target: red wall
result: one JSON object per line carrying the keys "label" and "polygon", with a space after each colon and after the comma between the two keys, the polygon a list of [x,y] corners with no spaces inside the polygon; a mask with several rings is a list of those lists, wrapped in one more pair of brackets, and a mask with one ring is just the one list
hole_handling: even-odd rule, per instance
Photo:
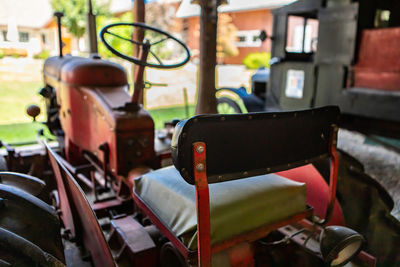
{"label": "red wall", "polygon": [[[232,18],[232,22],[236,27],[238,31],[249,30],[265,30],[270,36],[272,33],[273,17],[269,10],[265,9],[264,10],[244,11],[238,12],[228,13]],[[200,32],[199,17],[192,17],[190,18],[186,18],[183,23],[186,27],[187,39],[187,44],[192,51],[194,56],[198,55]],[[230,57],[223,59],[224,63],[229,64],[242,64],[243,59],[247,54],[255,52],[270,52],[271,46],[271,40],[267,39],[260,47],[238,47],[239,51],[239,56]],[[222,60],[218,60],[221,62]]]}

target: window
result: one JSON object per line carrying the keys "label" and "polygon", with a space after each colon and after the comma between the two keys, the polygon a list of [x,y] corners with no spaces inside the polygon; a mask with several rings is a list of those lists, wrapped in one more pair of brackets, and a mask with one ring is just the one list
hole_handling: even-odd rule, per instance
{"label": "window", "polygon": [[306,17],[290,15],[288,18],[287,30],[286,43],[286,52],[293,53],[310,53],[315,52],[317,48],[318,30],[318,19],[306,18]]}
{"label": "window", "polygon": [[374,27],[377,28],[382,28],[389,27],[389,23],[390,17],[391,12],[389,10],[385,10],[377,9],[376,11],[374,23]]}
{"label": "window", "polygon": [[25,32],[19,32],[19,42],[29,42],[29,33]]}
{"label": "window", "polygon": [[43,45],[44,44],[46,44],[46,36],[43,32],[41,35]]}
{"label": "window", "polygon": [[236,40],[235,45],[238,47],[260,47],[262,44],[262,42],[259,37],[261,32],[260,30],[250,30],[246,31],[238,31],[236,34]]}
{"label": "window", "polygon": [[7,41],[7,32],[8,31],[4,30],[3,29],[2,34],[3,39],[1,40],[6,41]]}

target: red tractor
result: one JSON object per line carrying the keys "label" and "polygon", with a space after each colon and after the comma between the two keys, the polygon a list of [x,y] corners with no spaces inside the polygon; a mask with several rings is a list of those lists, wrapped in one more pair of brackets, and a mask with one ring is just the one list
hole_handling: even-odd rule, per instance
{"label": "red tractor", "polygon": [[[37,179],[14,173],[0,175],[0,207],[8,211],[7,216],[0,215],[0,262],[13,265],[40,266],[83,266],[88,263],[97,266],[312,266],[341,266],[349,262],[360,265],[375,266],[376,258],[361,250],[365,239],[360,234],[346,227],[341,205],[336,199],[336,193],[339,165],[336,143],[340,111],[333,106],[301,111],[228,115],[199,115],[176,125],[169,152],[157,148],[163,142],[169,144],[169,140],[155,138],[153,120],[141,103],[144,84],[143,76],[145,67],[170,68],[182,66],[190,59],[189,51],[183,43],[164,31],[139,23],[119,23],[106,26],[101,32],[101,39],[111,52],[137,65],[134,93],[130,97],[126,73],[122,67],[95,56],[85,58],[60,55],[46,60],[43,71],[46,87],[40,92],[46,98],[48,118],[47,125],[58,140],[56,146],[39,140],[46,149],[52,170],[46,181],[50,189],[53,182],[52,201],[55,210],[39,199],[44,183]],[[163,62],[151,48],[164,41],[173,42],[183,50],[177,62]],[[139,58],[132,57],[114,49],[110,43],[110,37],[121,39],[141,48]],[[115,30],[118,26],[144,32],[145,40],[140,42],[117,34]],[[13,227],[13,222],[19,222],[24,214],[30,215],[23,224]],[[315,166],[321,166],[321,172],[328,169],[328,183]],[[42,161],[43,177],[46,172],[46,157],[38,156]],[[162,167],[162,161],[170,158],[174,166]],[[62,230],[60,235],[57,217],[59,216]],[[13,206],[19,207],[19,212],[13,212]],[[388,259],[398,261],[396,256]],[[4,206],[3,199],[8,199]]]}

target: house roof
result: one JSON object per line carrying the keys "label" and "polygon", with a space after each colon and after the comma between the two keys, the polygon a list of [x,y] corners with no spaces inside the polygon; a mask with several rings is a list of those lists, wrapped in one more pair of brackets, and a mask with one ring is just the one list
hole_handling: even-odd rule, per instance
{"label": "house roof", "polygon": [[53,12],[50,4],[50,0],[0,0],[0,25],[8,25],[9,21],[15,21],[17,26],[33,28],[40,28],[46,24],[52,16]]}
{"label": "house roof", "polygon": [[[280,7],[291,3],[296,0],[235,0],[228,0],[229,3],[225,5],[221,5],[218,9],[219,12],[235,12],[251,10],[264,9],[268,9]],[[196,4],[191,4],[192,0],[183,0],[177,12],[176,16],[179,18],[184,18],[198,16],[200,15],[200,6]]]}
{"label": "house roof", "polygon": [[[110,7],[110,12],[114,14],[116,13],[120,13],[132,10],[133,6],[133,0],[111,0]],[[182,0],[145,0],[145,3],[150,3],[155,2],[166,3],[179,2]]]}

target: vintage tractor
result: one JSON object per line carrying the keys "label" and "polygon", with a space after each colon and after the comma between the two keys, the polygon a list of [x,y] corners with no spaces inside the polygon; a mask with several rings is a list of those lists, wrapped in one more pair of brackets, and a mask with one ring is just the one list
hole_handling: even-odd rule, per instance
{"label": "vintage tractor", "polygon": [[[101,39],[112,53],[137,65],[134,93],[130,97],[126,73],[122,67],[95,56],[87,58],[60,55],[46,60],[43,71],[45,86],[41,93],[46,99],[48,118],[47,125],[58,141],[55,145],[38,139],[46,151],[52,169],[46,168],[47,158],[39,155],[43,179],[51,190],[51,202],[55,209],[36,198],[46,188],[40,180],[14,173],[8,176],[1,174],[0,208],[9,212],[0,214],[1,246],[0,262],[11,265],[68,266],[82,266],[89,264],[96,266],[286,266],[340,266],[348,263],[375,266],[376,258],[365,252],[359,253],[365,240],[360,234],[344,226],[351,203],[344,196],[340,205],[336,198],[336,188],[341,186],[340,175],[352,168],[343,165],[339,170],[339,157],[336,150],[336,142],[340,112],[337,107],[330,106],[302,111],[227,115],[200,115],[178,123],[172,139],[155,137],[153,120],[140,103],[144,85],[144,67],[169,68],[185,65],[189,58],[189,51],[183,43],[164,31],[139,23],[119,23],[106,26],[101,32]],[[163,62],[151,48],[164,41],[171,41],[183,51],[177,62]],[[118,38],[141,48],[137,59],[113,48],[109,38]],[[122,28],[144,32],[144,41],[131,40],[130,36],[121,36],[114,29]],[[30,204],[11,204],[15,194]],[[385,255],[384,262],[398,262],[398,255]],[[173,166],[163,167],[169,158],[173,160]],[[34,214],[27,220],[21,220],[24,214]],[[13,212],[13,207],[23,206],[20,212]],[[61,237],[59,232],[58,217],[61,223]],[[31,186],[24,186],[24,181],[30,181]],[[40,220],[34,220],[35,211]],[[354,192],[360,187],[353,186]]]}

